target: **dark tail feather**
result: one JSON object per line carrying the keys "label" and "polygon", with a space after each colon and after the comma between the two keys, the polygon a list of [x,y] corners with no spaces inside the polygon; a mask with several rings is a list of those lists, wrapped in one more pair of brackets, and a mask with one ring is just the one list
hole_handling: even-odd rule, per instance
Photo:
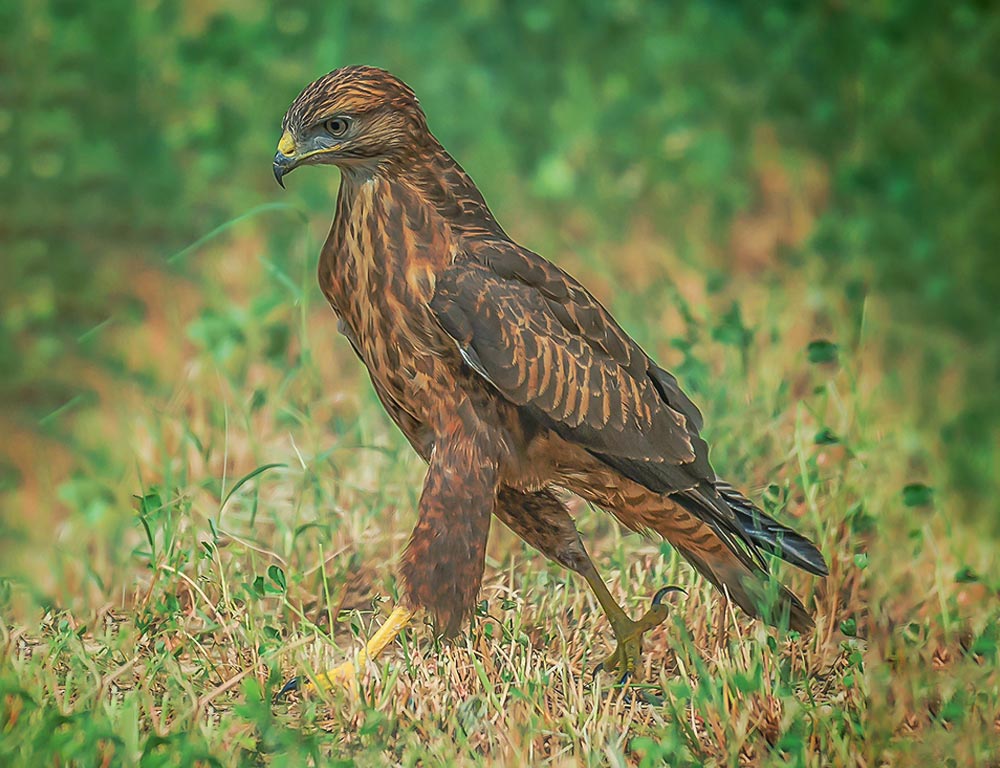
{"label": "dark tail feather", "polygon": [[689,562],[721,591],[725,593],[749,615],[760,619],[774,626],[785,626],[802,633],[810,631],[815,625],[809,612],[794,594],[755,566],[750,566],[728,548],[698,551],[680,544],[674,545]]}
{"label": "dark tail feather", "polygon": [[828,576],[828,568],[822,555],[813,543],[801,535],[771,518],[730,485],[719,481],[715,488],[732,509],[743,531],[750,540],[761,549],[813,574],[821,576]]}
{"label": "dark tail feather", "polygon": [[661,532],[700,572],[750,615],[776,626],[784,625],[801,632],[809,631],[814,625],[811,615],[796,596],[770,576],[760,555],[761,551],[769,551],[813,573],[826,575],[826,565],[820,553],[808,540],[770,518],[728,485],[721,483],[716,486],[704,485],[673,497],[691,516],[702,521],[704,528],[693,529],[674,511],[670,525],[663,525]]}

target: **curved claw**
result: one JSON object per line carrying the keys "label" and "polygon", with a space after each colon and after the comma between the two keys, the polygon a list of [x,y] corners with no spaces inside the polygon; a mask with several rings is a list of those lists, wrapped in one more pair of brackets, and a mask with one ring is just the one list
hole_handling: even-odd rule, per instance
{"label": "curved claw", "polygon": [[671,593],[678,592],[683,593],[686,597],[687,593],[686,590],[681,587],[673,585],[668,585],[657,591],[652,601],[652,606],[659,606],[666,595]]}
{"label": "curved claw", "polygon": [[594,676],[603,670],[616,677],[620,676],[617,686],[624,686],[635,675],[639,668],[643,637],[646,632],[663,623],[668,616],[669,606],[663,603],[665,596],[673,592],[687,593],[683,588],[671,585],[662,588],[654,595],[651,607],[637,621],[632,621],[623,614],[612,619],[612,627],[615,632],[616,645],[614,651],[602,662],[595,667],[593,672]]}
{"label": "curved claw", "polygon": [[280,703],[290,692],[297,691],[301,688],[301,681],[299,677],[295,676],[288,680],[276,694],[273,698],[273,703]]}

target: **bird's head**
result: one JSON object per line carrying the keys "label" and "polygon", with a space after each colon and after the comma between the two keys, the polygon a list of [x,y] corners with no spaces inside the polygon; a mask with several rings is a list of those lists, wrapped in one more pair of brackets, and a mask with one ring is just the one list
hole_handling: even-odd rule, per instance
{"label": "bird's head", "polygon": [[333,71],[308,85],[291,104],[282,121],[283,132],[274,158],[273,169],[276,180],[283,186],[283,176],[298,166],[308,164],[334,164],[345,170],[371,170],[380,165],[405,162],[408,156],[419,151],[428,136],[426,120],[414,93],[405,83],[384,70],[365,66],[350,66]]}

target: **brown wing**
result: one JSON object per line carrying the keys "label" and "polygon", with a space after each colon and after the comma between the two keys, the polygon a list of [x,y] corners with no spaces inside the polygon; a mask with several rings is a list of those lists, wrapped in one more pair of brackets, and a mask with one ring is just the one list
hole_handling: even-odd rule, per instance
{"label": "brown wing", "polygon": [[447,333],[454,338],[465,361],[510,401],[525,408],[547,426],[658,493],[688,490],[716,477],[708,462],[707,447],[698,434],[702,416],[678,387],[675,379],[657,366],[578,282],[539,256],[506,243],[497,243],[438,276],[431,308]]}

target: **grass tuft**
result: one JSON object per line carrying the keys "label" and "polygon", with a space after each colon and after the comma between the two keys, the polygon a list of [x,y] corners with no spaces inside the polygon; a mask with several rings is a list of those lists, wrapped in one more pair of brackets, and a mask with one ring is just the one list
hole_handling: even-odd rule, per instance
{"label": "grass tuft", "polygon": [[[94,378],[95,406],[70,403],[46,416],[43,426],[70,418],[63,443],[36,433],[23,456],[50,460],[21,467],[5,553],[11,575],[0,582],[0,764],[9,765],[591,764],[596,765],[902,765],[948,756],[956,765],[981,765],[998,756],[998,585],[989,539],[960,524],[933,438],[945,415],[921,413],[906,378],[883,365],[877,301],[865,312],[862,330],[836,301],[805,290],[815,279],[803,266],[766,281],[708,290],[698,272],[676,260],[661,267],[672,275],[640,314],[622,292],[615,306],[655,356],[680,373],[706,414],[715,466],[778,517],[816,539],[830,564],[824,581],[775,564],[776,571],[816,610],[817,629],[809,636],[776,633],[734,611],[665,544],[625,534],[607,517],[574,501],[579,526],[613,594],[636,615],[663,584],[683,584],[689,594],[671,596],[672,618],[649,634],[639,687],[624,691],[591,670],[612,643],[607,623],[587,587],[497,526],[492,534],[479,611],[454,644],[441,644],[419,624],[382,658],[361,670],[360,701],[335,693],[272,705],[272,696],[290,674],[317,674],[355,652],[397,599],[393,568],[412,527],[423,467],[382,414],[362,372],[313,286],[310,263],[284,257],[243,225],[199,240],[201,263],[187,276],[147,274],[148,294],[178,297],[171,307],[99,329],[129,364],[122,376]],[[622,281],[637,266],[623,262],[603,278]],[[643,257],[654,245],[643,241],[623,250]],[[597,270],[585,254],[573,271]],[[660,319],[656,306],[681,307]]]}

